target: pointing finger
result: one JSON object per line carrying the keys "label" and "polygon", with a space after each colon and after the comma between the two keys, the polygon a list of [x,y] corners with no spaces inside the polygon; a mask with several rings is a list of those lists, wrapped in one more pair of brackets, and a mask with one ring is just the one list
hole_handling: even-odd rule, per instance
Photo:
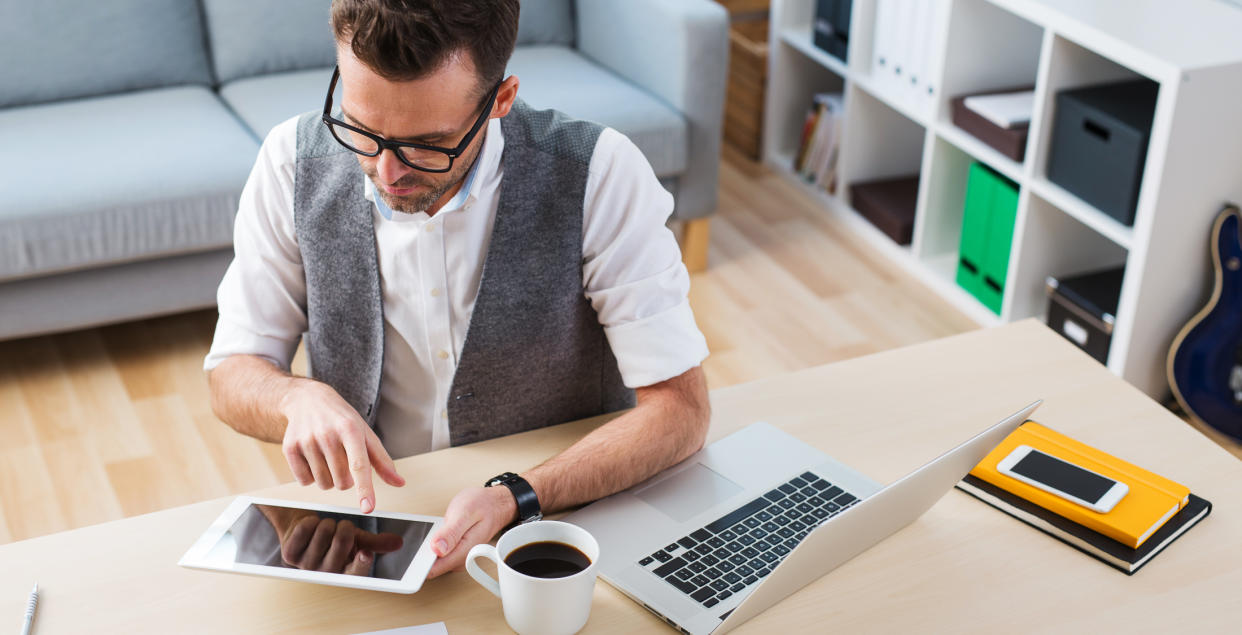
{"label": "pointing finger", "polygon": [[351,428],[342,434],[342,438],[348,463],[349,472],[357,486],[360,510],[364,513],[369,513],[375,509],[375,494],[371,474],[372,466],[363,437],[356,428]]}
{"label": "pointing finger", "polygon": [[364,531],[360,531],[355,538],[355,544],[358,549],[369,551],[380,554],[393,552],[402,548],[404,541],[402,537],[394,533],[386,532],[377,534]]}
{"label": "pointing finger", "polygon": [[390,485],[397,487],[405,486],[405,479],[398,474],[395,464],[373,431],[368,428],[364,433],[364,438],[368,455],[372,466],[382,479]]}

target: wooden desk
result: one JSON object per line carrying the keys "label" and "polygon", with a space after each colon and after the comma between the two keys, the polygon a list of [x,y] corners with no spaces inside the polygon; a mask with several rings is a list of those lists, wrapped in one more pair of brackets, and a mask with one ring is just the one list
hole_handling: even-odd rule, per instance
{"label": "wooden desk", "polygon": [[[1242,608],[1242,463],[1035,321],[1028,321],[715,391],[712,440],[759,419],[775,424],[882,482],[891,481],[1036,398],[1047,400],[1034,418],[1086,442],[1181,481],[1215,504],[1213,514],[1131,578],[965,495],[952,491],[914,524],[746,624],[739,632],[1066,632],[1238,632]],[[177,560],[228,501],[220,499],[0,547],[0,622],[18,626],[27,593],[35,579],[43,592],[35,632],[357,632],[444,621],[452,633],[505,632],[499,602],[462,572],[437,579],[410,597],[178,568]],[[383,509],[438,514],[457,490],[505,470],[521,470],[566,447],[599,420],[575,423],[401,460],[397,465],[409,483],[402,490],[382,486],[377,495]],[[642,632],[664,628],[662,623],[601,581],[586,632]],[[259,491],[258,495],[353,505],[353,493],[326,492],[290,485]]]}

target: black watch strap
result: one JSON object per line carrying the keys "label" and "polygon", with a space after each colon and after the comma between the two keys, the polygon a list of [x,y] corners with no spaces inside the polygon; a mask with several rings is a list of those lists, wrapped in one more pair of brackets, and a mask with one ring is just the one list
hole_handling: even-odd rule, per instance
{"label": "black watch strap", "polygon": [[510,490],[515,499],[517,507],[518,522],[523,523],[541,520],[542,516],[541,508],[537,495],[529,483],[523,478],[511,472],[507,472],[490,479],[484,484],[485,488],[503,484]]}

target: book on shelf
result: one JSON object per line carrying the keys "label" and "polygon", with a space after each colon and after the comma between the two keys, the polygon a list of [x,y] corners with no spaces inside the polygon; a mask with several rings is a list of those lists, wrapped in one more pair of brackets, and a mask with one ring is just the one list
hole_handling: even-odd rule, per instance
{"label": "book on shelf", "polygon": [[[1189,488],[1076,440],[1030,420],[1017,429],[975,467],[969,474],[1132,548],[1138,548],[1189,501]],[[1130,490],[1110,512],[1101,513],[1016,479],[999,471],[998,464],[1022,444],[1127,485]]]}
{"label": "book on shelf", "polygon": [[872,69],[872,75],[877,82],[887,82],[893,73],[895,37],[894,30],[897,25],[898,15],[896,0],[877,0],[874,34]]}
{"label": "book on shelf", "polygon": [[936,36],[940,24],[946,19],[949,3],[945,0],[877,0],[873,38],[873,54],[871,75],[877,87],[891,98],[918,105],[927,104],[935,94],[935,80],[938,42]]}
{"label": "book on shelf", "polygon": [[967,475],[957,488],[1049,535],[1129,575],[1133,574],[1211,512],[1211,503],[1193,494],[1188,495],[1187,503],[1138,548],[1130,547],[1070,520],[972,475]]}
{"label": "book on shelf", "polygon": [[816,95],[805,119],[798,151],[795,157],[794,169],[803,179],[829,192],[835,192],[837,156],[844,110],[843,99],[841,93],[821,93]]}

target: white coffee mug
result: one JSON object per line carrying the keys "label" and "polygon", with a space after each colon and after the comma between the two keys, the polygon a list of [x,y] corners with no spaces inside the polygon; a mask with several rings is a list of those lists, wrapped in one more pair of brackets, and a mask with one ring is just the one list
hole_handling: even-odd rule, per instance
{"label": "white coffee mug", "polygon": [[[572,524],[556,521],[537,521],[516,526],[503,534],[495,547],[487,544],[475,545],[468,554],[465,565],[468,573],[483,586],[501,599],[503,611],[508,625],[520,635],[568,635],[580,631],[589,618],[596,575],[596,565],[599,555],[599,544],[589,532]],[[591,561],[586,568],[572,575],[558,578],[542,578],[525,575],[508,566],[505,561],[513,551],[526,545],[547,541],[560,542],[576,548]],[[496,562],[499,578],[499,583],[480,568],[476,562],[481,556]]]}

